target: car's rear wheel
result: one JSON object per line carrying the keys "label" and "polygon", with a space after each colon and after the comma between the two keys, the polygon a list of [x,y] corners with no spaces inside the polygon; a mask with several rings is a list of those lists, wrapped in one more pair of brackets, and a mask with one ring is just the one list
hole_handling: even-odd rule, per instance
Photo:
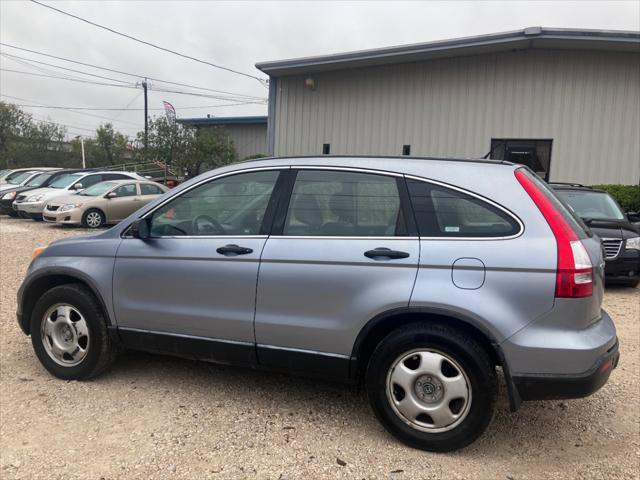
{"label": "car's rear wheel", "polygon": [[106,218],[103,212],[97,209],[88,209],[84,214],[82,218],[82,223],[84,227],[91,228],[99,228],[103,226],[106,222]]}
{"label": "car's rear wheel", "polygon": [[489,424],[493,415],[496,393],[495,370],[486,352],[476,341],[445,325],[429,324],[411,324],[393,331],[380,343],[371,356],[366,375],[367,392],[373,410],[388,431],[405,443],[416,448],[432,451],[449,451],[464,447],[479,437]]}
{"label": "car's rear wheel", "polygon": [[106,319],[98,302],[90,290],[79,284],[68,284],[52,288],[41,296],[34,307],[31,318],[30,331],[34,351],[42,364],[50,373],[59,378],[68,380],[89,378],[97,375],[106,369],[114,360],[116,351],[108,336]]}

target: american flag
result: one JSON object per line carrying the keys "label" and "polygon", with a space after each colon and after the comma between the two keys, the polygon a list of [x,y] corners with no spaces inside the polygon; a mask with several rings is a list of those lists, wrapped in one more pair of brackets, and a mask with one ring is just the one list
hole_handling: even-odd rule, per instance
{"label": "american flag", "polygon": [[175,125],[176,117],[176,113],[175,109],[172,104],[166,101],[163,101],[163,105],[165,112],[167,120],[167,121],[171,127]]}

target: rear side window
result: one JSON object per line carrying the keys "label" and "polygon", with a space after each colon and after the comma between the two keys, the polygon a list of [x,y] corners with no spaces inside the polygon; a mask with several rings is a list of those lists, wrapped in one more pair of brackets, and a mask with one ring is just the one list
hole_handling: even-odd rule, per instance
{"label": "rear side window", "polygon": [[456,190],[425,182],[408,179],[407,183],[417,222],[420,236],[429,237],[502,237],[516,235],[520,230],[520,225],[515,219],[500,209],[486,202],[475,197]]}
{"label": "rear side window", "polygon": [[302,170],[297,174],[284,227],[283,236],[385,236],[406,235],[406,229],[402,215],[399,192],[395,177],[340,171]]}
{"label": "rear side window", "polygon": [[157,185],[142,183],[141,185],[140,183],[141,194],[144,195],[158,195],[164,193]]}

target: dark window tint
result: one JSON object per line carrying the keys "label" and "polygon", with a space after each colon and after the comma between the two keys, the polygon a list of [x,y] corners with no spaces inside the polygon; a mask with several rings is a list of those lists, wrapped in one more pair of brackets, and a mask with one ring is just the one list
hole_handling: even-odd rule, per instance
{"label": "dark window tint", "polygon": [[103,181],[103,176],[99,174],[95,174],[97,175],[90,175],[83,178],[76,183],[82,183],[82,188],[85,189],[89,187],[102,181]]}
{"label": "dark window tint", "polygon": [[396,179],[387,176],[338,171],[307,170],[298,172],[285,222],[283,234],[291,236],[387,236],[406,235],[406,230],[400,208],[400,201]]}
{"label": "dark window tint", "polygon": [[234,175],[221,178],[192,189],[178,196],[154,212],[151,219],[151,235],[156,236],[176,236],[187,235],[191,236],[230,235],[258,235],[267,206],[278,176],[278,171],[261,171]]}
{"label": "dark window tint", "polygon": [[126,184],[122,185],[114,190],[115,194],[116,192],[117,197],[121,197],[136,196],[137,194],[136,184]]}
{"label": "dark window tint", "polygon": [[142,183],[144,184],[140,184],[141,194],[142,195],[156,195],[164,193],[157,185]]}
{"label": "dark window tint", "polygon": [[420,235],[427,237],[496,237],[509,236],[518,233],[520,228],[517,222],[509,215],[490,204],[470,195],[448,188],[420,181],[408,180],[408,186],[418,225]]}

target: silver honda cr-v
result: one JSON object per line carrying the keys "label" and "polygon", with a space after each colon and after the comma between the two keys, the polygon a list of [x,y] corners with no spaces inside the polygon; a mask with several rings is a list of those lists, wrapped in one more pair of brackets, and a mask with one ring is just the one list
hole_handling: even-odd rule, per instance
{"label": "silver honda cr-v", "polygon": [[614,324],[602,307],[604,262],[600,242],[531,170],[505,162],[399,158],[323,157],[319,158],[276,158],[236,164],[206,173],[165,194],[113,228],[100,234],[60,240],[37,252],[18,294],[18,324],[30,335],[36,355],[48,371],[61,379],[86,379],[107,369],[121,347],[188,356],[198,359],[364,383],[374,412],[390,433],[413,447],[440,452],[463,447],[478,437],[491,421],[496,397],[496,365],[503,371],[512,411],[524,400],[585,397],[603,386],[620,357]]}

